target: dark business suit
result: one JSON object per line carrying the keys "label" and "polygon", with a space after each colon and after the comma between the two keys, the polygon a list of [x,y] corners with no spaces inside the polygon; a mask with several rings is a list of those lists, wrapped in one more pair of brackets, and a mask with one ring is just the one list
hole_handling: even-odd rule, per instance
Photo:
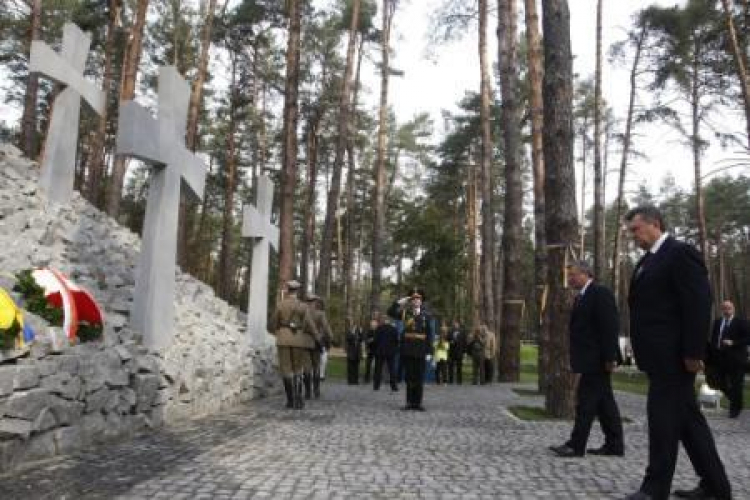
{"label": "dark business suit", "polygon": [[692,247],[668,237],[654,255],[647,254],[637,265],[631,280],[629,297],[631,336],[632,346],[638,367],[647,374],[649,381],[647,408],[649,436],[649,460],[641,490],[657,499],[668,499],[680,444],[681,441],[704,488],[709,489],[719,498],[731,498],[731,489],[709,427],[697,403],[694,386],[696,375],[687,371],[683,359],[703,359],[707,336],[711,320],[711,294],[706,269],[701,255]]}
{"label": "dark business suit", "polygon": [[[730,416],[737,416],[743,408],[743,390],[745,370],[745,366],[747,359],[747,346],[750,339],[750,330],[746,321],[735,316],[729,320],[722,332],[722,326],[726,320],[722,317],[714,321],[711,337],[709,343],[706,364],[711,365],[715,372],[721,391],[725,393],[730,402]],[[721,342],[725,340],[731,340],[733,345],[726,345]]]}
{"label": "dark business suit", "polygon": [[375,331],[373,350],[375,357],[373,388],[377,391],[381,385],[383,364],[386,364],[388,369],[390,385],[392,390],[397,390],[396,355],[399,345],[399,336],[397,328],[390,324],[381,324]]}
{"label": "dark business suit", "polygon": [[619,357],[619,319],[615,299],[610,290],[591,281],[584,293],[577,296],[569,321],[570,347],[570,362],[572,371],[580,375],[577,391],[575,424],[567,445],[578,453],[584,453],[594,418],[598,418],[605,437],[604,447],[613,454],[621,454],[624,449],[622,424],[619,411],[612,391],[611,373],[605,370],[605,363],[616,363]]}

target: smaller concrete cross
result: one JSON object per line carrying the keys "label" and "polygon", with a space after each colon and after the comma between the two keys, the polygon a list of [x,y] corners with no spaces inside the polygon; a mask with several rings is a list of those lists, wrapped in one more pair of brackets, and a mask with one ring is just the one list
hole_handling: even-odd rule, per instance
{"label": "smaller concrete cross", "polygon": [[158,121],[144,108],[132,101],[127,102],[120,107],[116,153],[136,157],[153,165],[142,235],[141,255],[139,260],[131,319],[132,327],[144,334],[144,343],[155,350],[167,347],[172,341],[178,218],[181,184],[183,179],[195,196],[202,197],[206,172],[205,164],[185,146],[185,134],[190,88],[173,66],[160,67],[158,86],[159,95]]}
{"label": "smaller concrete cross", "polygon": [[273,184],[267,176],[262,175],[258,178],[257,201],[257,208],[251,205],[245,205],[243,212],[242,236],[255,238],[251,269],[251,281],[249,285],[249,294],[247,314],[247,326],[252,346],[262,347],[266,341],[268,334],[267,326],[268,298],[269,244],[278,250],[279,236],[279,229],[271,224],[271,219],[273,195]]}
{"label": "smaller concrete cross", "polygon": [[83,73],[90,45],[90,37],[84,33],[73,23],[65,23],[63,30],[63,40],[61,54],[57,53],[42,41],[36,40],[32,41],[29,72],[39,72],[52,79],[67,86],[55,99],[42,162],[40,185],[49,200],[58,204],[67,204],[72,197],[74,184],[76,154],[80,109],[80,100],[82,96],[97,113],[103,114],[106,96],[104,91],[99,89],[83,77]]}

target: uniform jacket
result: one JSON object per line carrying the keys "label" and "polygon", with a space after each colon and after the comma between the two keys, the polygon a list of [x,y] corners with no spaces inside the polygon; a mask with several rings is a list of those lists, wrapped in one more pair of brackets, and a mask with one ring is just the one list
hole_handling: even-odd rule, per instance
{"label": "uniform jacket", "polygon": [[394,325],[390,324],[384,324],[377,327],[375,334],[374,352],[376,356],[389,357],[395,356],[398,351],[399,343],[399,336],[398,331]]}
{"label": "uniform jacket", "polygon": [[724,365],[728,368],[745,366],[747,358],[747,346],[750,341],[750,328],[747,321],[741,318],[734,316],[720,338],[734,341],[731,346],[723,345],[719,346],[718,343],[719,334],[723,318],[720,318],[714,321],[707,352],[707,363],[715,363],[719,365]]}
{"label": "uniform jacket", "polygon": [[329,348],[332,337],[332,333],[326,316],[325,311],[312,307],[311,312],[317,330],[318,336],[316,340],[319,347]]}
{"label": "uniform jacket", "polygon": [[569,323],[570,347],[570,360],[571,368],[574,373],[600,373],[605,371],[605,362],[616,362],[619,358],[619,318],[615,299],[611,291],[604,286],[591,282],[583,295],[580,295],[571,311]]}
{"label": "uniform jacket", "polygon": [[404,326],[404,333],[401,344],[400,354],[405,357],[423,358],[427,355],[432,353],[432,345],[434,334],[432,330],[432,322],[430,317],[424,306],[420,309],[420,314],[415,314],[415,312],[408,304],[401,306],[396,300],[388,310],[388,314],[393,318],[402,321]]}
{"label": "uniform jacket", "polygon": [[711,320],[711,293],[706,269],[702,256],[694,247],[668,237],[656,253],[652,255],[644,265],[638,264],[631,279],[629,298],[631,338],[632,346],[638,368],[650,374],[684,372],[684,359],[703,359]]}
{"label": "uniform jacket", "polygon": [[294,295],[288,295],[279,302],[274,313],[272,324],[277,346],[294,347],[311,349],[315,347],[315,339],[318,338],[318,332],[308,306]]}

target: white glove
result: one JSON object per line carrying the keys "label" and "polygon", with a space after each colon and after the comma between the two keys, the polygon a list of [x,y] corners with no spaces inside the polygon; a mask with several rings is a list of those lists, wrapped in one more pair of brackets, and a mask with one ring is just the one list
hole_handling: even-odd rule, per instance
{"label": "white glove", "polygon": [[427,362],[431,362],[433,358],[432,355],[428,355],[430,354],[426,355],[426,360]]}

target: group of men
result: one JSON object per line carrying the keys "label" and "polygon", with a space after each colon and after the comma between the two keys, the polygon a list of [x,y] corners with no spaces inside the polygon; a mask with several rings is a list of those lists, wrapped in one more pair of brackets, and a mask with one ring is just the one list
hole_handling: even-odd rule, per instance
{"label": "group of men", "polygon": [[[648,378],[647,412],[649,447],[647,469],[639,490],[625,498],[629,500],[668,499],[681,442],[701,482],[694,489],[674,491],[676,497],[699,499],[731,499],[731,488],[710,429],[698,403],[695,390],[696,377],[706,364],[713,368],[711,377],[730,400],[730,417],[737,418],[742,408],[742,391],[750,332],[746,321],[734,317],[734,307],[730,300],[722,303],[722,316],[711,325],[712,296],[707,271],[702,257],[693,246],[678,241],[668,234],[662,214],[652,206],[634,208],[624,217],[635,244],[645,252],[634,269],[629,288],[630,334],[636,365]],[[549,448],[559,457],[579,457],[585,454],[623,456],[625,448],[620,414],[612,392],[611,375],[620,357],[618,342],[619,318],[616,303],[611,291],[596,282],[587,262],[578,261],[566,267],[568,284],[578,292],[571,311],[569,323],[571,370],[578,375],[575,423],[568,442]],[[600,420],[605,442],[600,448],[585,449],[594,418]]]}
{"label": "group of men", "polygon": [[325,313],[323,299],[313,294],[307,296],[305,302],[298,297],[300,283],[293,279],[286,284],[286,294],[278,303],[272,319],[271,329],[276,338],[279,368],[282,378],[287,401],[286,408],[303,409],[305,399],[319,398],[320,394],[321,368],[321,363],[325,358],[326,350],[330,348],[331,332]]}
{"label": "group of men", "polygon": [[[722,302],[722,315],[711,328],[712,295],[706,267],[701,255],[694,247],[679,241],[668,234],[663,216],[654,206],[642,206],[630,210],[625,218],[632,240],[645,252],[634,268],[629,289],[630,337],[637,367],[647,375],[648,464],[639,490],[627,496],[627,500],[669,499],[680,443],[684,448],[700,481],[694,489],[674,491],[677,497],[699,499],[731,499],[731,487],[709,426],[700,408],[695,391],[696,375],[705,368],[704,361],[715,368],[710,377],[730,399],[730,417],[736,417],[741,412],[744,372],[750,333],[746,322],[734,316],[734,305],[729,301]],[[577,261],[566,267],[568,284],[578,292],[571,310],[569,325],[571,370],[579,376],[576,392],[576,418],[570,438],[564,444],[549,447],[556,455],[564,457],[583,457],[594,419],[599,419],[604,435],[602,447],[587,450],[590,455],[622,456],[626,450],[620,414],[612,390],[611,375],[621,358],[619,347],[619,317],[616,302],[611,291],[596,282],[587,262]],[[423,389],[426,362],[433,353],[433,320],[423,306],[424,292],[414,288],[408,295],[394,302],[388,310],[388,317],[402,322],[404,332],[400,338],[390,319],[372,323],[376,382],[380,379],[383,363],[389,367],[392,390],[397,390],[393,358],[397,348],[406,381],[406,410],[423,410]],[[301,398],[301,376],[312,363],[308,343],[287,341],[299,330],[312,332],[311,339],[318,338],[317,322],[307,306],[288,298],[280,304],[275,323],[280,362],[285,384],[290,383],[293,405]],[[463,343],[459,334],[453,365],[457,382],[461,381],[461,358],[471,344],[469,338]],[[488,330],[480,328],[471,335],[473,343],[481,338],[488,345]],[[474,380],[477,384],[485,363],[476,356]]]}

